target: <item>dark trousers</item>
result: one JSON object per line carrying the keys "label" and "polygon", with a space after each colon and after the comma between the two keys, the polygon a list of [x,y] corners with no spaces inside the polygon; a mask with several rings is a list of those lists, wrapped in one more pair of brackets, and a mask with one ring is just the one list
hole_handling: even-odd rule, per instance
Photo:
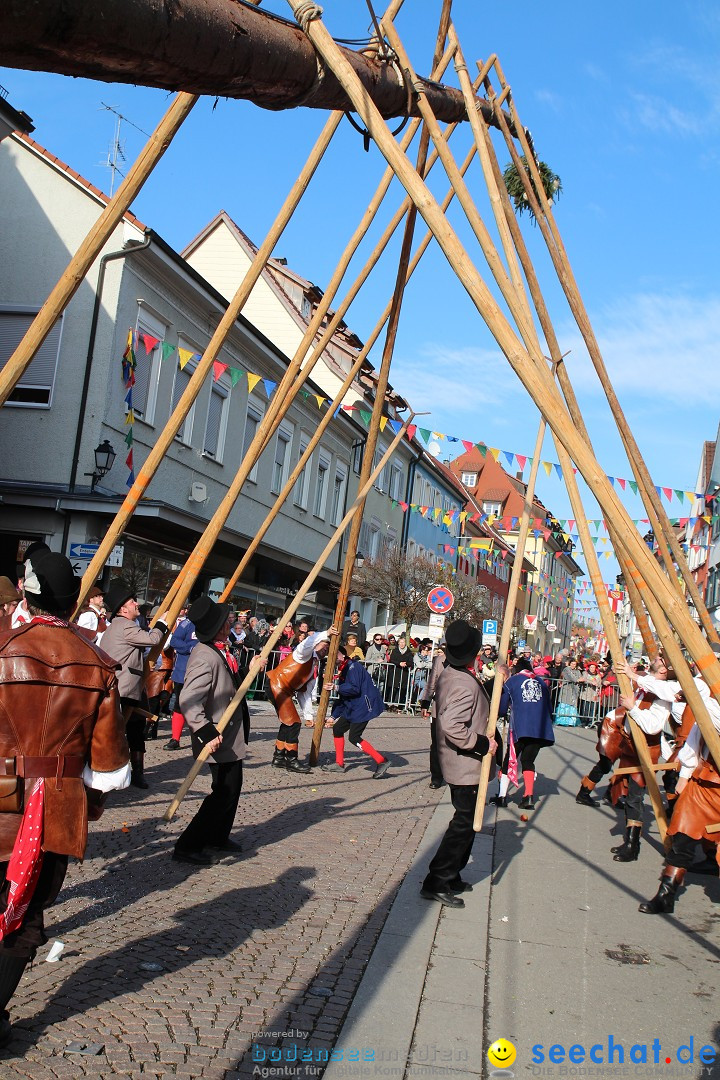
{"label": "dark trousers", "polygon": [[451,798],[455,813],[429,866],[428,872],[422,887],[435,892],[444,892],[450,887],[458,884],[461,872],[469,860],[475,837],[473,822],[478,790],[478,786],[450,785]]}
{"label": "dark trousers", "polygon": [[176,850],[198,852],[207,846],[211,847],[220,845],[228,839],[233,826],[243,782],[243,769],[242,760],[226,763],[211,763],[212,791],[203,801],[196,814],[176,842]]}
{"label": "dark trousers", "polygon": [[431,741],[429,758],[430,760],[430,773],[432,782],[438,784],[444,783],[442,772],[439,759],[437,740],[437,725],[436,718],[432,716],[430,725]]}
{"label": "dark trousers", "polygon": [[672,836],[672,844],[671,849],[666,857],[666,861],[669,866],[687,869],[691,867],[693,863],[695,851],[699,841],[696,839],[681,833],[678,833]]}
{"label": "dark trousers", "polygon": [[349,731],[349,740],[352,745],[358,747],[360,742],[364,739],[364,733],[368,723],[352,723],[344,717],[339,717],[335,722],[333,726],[333,736],[336,738],[341,738]]}
{"label": "dark trousers", "polygon": [[278,731],[277,741],[286,743],[293,745],[298,743],[301,726],[299,720],[297,723],[289,724],[281,724]]}
{"label": "dark trousers", "polygon": [[146,717],[134,711],[133,706],[138,705],[147,707],[147,700],[140,701],[136,699],[121,698],[121,705],[124,713],[127,717],[125,728],[128,745],[131,752],[144,753],[146,748],[144,737]]}
{"label": "dark trousers", "polygon": [[[68,856],[47,852],[43,856],[43,863],[33,895],[20,927],[8,935],[0,941],[0,954],[27,959],[34,958],[37,948],[48,940],[44,932],[44,910],[48,908],[55,902],[64,881],[68,864]],[[3,884],[0,890],[0,910],[6,910],[9,894],[9,884],[6,879],[8,863],[0,863],[0,880]]]}
{"label": "dark trousers", "polygon": [[604,755],[599,754],[598,760],[588,774],[588,778],[593,784],[597,784],[604,776],[612,770],[613,764],[611,760]]}
{"label": "dark trousers", "polygon": [[626,821],[643,821],[643,808],[645,791],[645,787],[640,785],[630,776],[628,779],[628,789],[625,801],[625,813]]}

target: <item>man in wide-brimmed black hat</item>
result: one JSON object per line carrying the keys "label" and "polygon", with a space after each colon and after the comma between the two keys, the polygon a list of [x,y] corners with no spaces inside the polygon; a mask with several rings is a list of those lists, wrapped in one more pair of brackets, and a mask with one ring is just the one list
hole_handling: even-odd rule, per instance
{"label": "man in wide-brimmed black hat", "polygon": [[112,621],[103,634],[101,649],[122,666],[119,676],[119,689],[124,713],[126,717],[126,731],[131,757],[133,786],[145,789],[149,786],[144,778],[145,732],[148,702],[143,693],[145,650],[162,641],[167,632],[166,615],[160,619],[151,631],[142,630],[136,621],[140,611],[135,589],[123,578],[114,578],[105,595],[106,614]]}
{"label": "man in wide-brimmed black hat", "polygon": [[483,756],[496,753],[497,743],[485,735],[489,710],[487,696],[472,670],[481,642],[481,633],[463,620],[453,620],[447,628],[445,645],[446,665],[438,677],[435,689],[435,699],[437,715],[438,753],[443,777],[449,785],[455,813],[430,865],[421,890],[422,897],[453,907],[465,907],[460,894],[473,888],[459,876],[469,860],[474,840],[473,821]]}
{"label": "man in wide-brimmed black hat", "polygon": [[[188,612],[198,643],[190,654],[180,698],[180,707],[191,732],[193,755],[197,758],[203,747],[209,746],[212,759],[209,763],[212,780],[212,790],[176,843],[173,855],[174,860],[198,866],[209,865],[218,858],[241,854],[242,846],[230,837],[243,783],[243,760],[246,755],[250,720],[246,701],[244,697],[221,734],[216,727],[248,672],[241,669],[228,644],[232,604],[218,603],[204,595],[194,601]],[[254,659],[249,667],[257,673],[263,665]]]}

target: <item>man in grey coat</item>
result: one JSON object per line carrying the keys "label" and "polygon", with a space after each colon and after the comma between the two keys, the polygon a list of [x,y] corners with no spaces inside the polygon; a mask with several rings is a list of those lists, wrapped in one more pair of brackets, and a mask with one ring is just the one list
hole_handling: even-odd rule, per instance
{"label": "man in grey coat", "polygon": [[443,776],[449,785],[455,813],[431,863],[421,890],[421,896],[454,907],[465,907],[460,894],[473,888],[459,876],[469,860],[474,840],[473,820],[483,757],[496,752],[497,742],[485,734],[489,710],[487,696],[471,669],[481,644],[481,633],[463,620],[455,620],[449,626],[446,635],[446,666],[437,679],[435,694],[437,717],[438,753]]}
{"label": "man in grey coat", "polygon": [[[173,860],[200,866],[209,865],[221,857],[241,854],[242,846],[230,838],[243,782],[243,760],[246,754],[249,734],[249,711],[244,697],[221,734],[216,727],[245,676],[228,646],[231,603],[219,604],[202,595],[191,606],[187,616],[194,625],[198,643],[189,655],[180,701],[182,713],[190,729],[193,754],[197,759],[203,747],[208,746],[213,760],[209,763],[213,788],[175,844]],[[262,665],[253,659],[251,666],[257,673]]]}
{"label": "man in grey coat", "polygon": [[[105,596],[106,613],[112,620],[102,637],[102,650],[122,667],[118,675],[118,686],[126,727],[126,735],[130,751],[132,785],[146,790],[148,785],[144,778],[145,726],[147,717],[143,711],[138,711],[143,702],[144,664],[145,650],[163,640],[167,633],[166,615],[161,617],[151,631],[143,630],[135,621],[139,613],[139,607],[133,587],[120,577],[112,580]],[[143,704],[147,712],[147,698]]]}

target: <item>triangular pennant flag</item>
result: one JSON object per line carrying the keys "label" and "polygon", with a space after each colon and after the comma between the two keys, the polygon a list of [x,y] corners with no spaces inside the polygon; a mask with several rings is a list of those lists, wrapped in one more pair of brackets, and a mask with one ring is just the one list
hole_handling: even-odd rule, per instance
{"label": "triangular pennant flag", "polygon": [[277,382],[271,380],[263,377],[263,382],[266,392],[268,399],[272,397],[272,395],[277,387]]}
{"label": "triangular pennant flag", "polygon": [[130,471],[128,478],[125,485],[129,488],[133,486],[135,479],[134,471]]}
{"label": "triangular pennant flag", "polygon": [[362,421],[368,427],[372,417],[372,412],[363,410],[358,410]]}
{"label": "triangular pennant flag", "polygon": [[607,475],[606,476],[612,487],[613,486],[614,488],[615,479],[614,477]]}
{"label": "triangular pennant flag", "polygon": [[225,363],[216,360],[213,363],[213,381],[218,381],[227,369],[229,365]]}
{"label": "triangular pennant flag", "polygon": [[230,368],[230,374],[231,386],[235,386],[243,375],[244,373],[240,369],[234,368]]}
{"label": "triangular pennant flag", "polygon": [[176,347],[168,342],[164,341],[163,340],[161,354],[162,352],[162,361],[166,360],[174,354],[176,350]]}
{"label": "triangular pennant flag", "polygon": [[622,490],[626,490],[626,483],[627,483],[626,479],[617,477],[616,479],[618,484],[620,485]]}
{"label": "triangular pennant flag", "polygon": [[160,342],[160,339],[142,331],[139,336],[143,342],[147,353],[150,354]]}
{"label": "triangular pennant flag", "polygon": [[396,420],[389,420],[388,423],[395,435],[400,431],[402,425],[400,421]]}
{"label": "triangular pennant flag", "polygon": [[562,470],[560,465],[556,463],[554,463],[554,467],[558,476],[558,477],[561,481],[563,478]]}
{"label": "triangular pennant flag", "polygon": [[134,413],[132,409],[129,409],[125,417],[125,423],[126,425],[134,423]]}
{"label": "triangular pennant flag", "polygon": [[632,480],[628,480],[628,483],[635,495],[636,494],[637,496],[638,490],[638,483]]}
{"label": "triangular pennant flag", "polygon": [[132,427],[129,427],[124,441],[125,441],[126,446],[130,447],[133,442],[133,431]]}
{"label": "triangular pennant flag", "polygon": [[388,418],[384,416],[383,415],[380,419],[379,423],[380,431],[384,431]]}
{"label": "triangular pennant flag", "polygon": [[464,440],[462,440],[462,441],[465,451],[469,453],[474,448],[474,444],[471,442]]}
{"label": "triangular pennant flag", "polygon": [[502,451],[503,455],[506,459],[509,467],[512,467],[513,461],[515,456],[513,452]]}
{"label": "triangular pennant flag", "polygon": [[662,490],[663,493],[669,502],[673,501],[672,498],[673,491],[671,488],[663,487]]}
{"label": "triangular pennant flag", "polygon": [[126,459],[126,466],[132,470],[133,464],[133,451],[131,448]]}
{"label": "triangular pennant flag", "polygon": [[425,443],[429,442],[432,434],[430,429],[424,428],[420,427],[422,428],[418,428],[418,433],[420,437]]}
{"label": "triangular pennant flag", "polygon": [[488,447],[489,450],[496,462],[498,461],[501,450],[498,448]]}
{"label": "triangular pennant flag", "polygon": [[261,380],[261,376],[253,373],[247,372],[248,387],[250,394]]}
{"label": "triangular pennant flag", "polygon": [[323,407],[322,406],[326,400],[323,396],[319,395],[314,395],[319,409]]}
{"label": "triangular pennant flag", "polygon": [[524,471],[527,463],[527,456],[523,455],[516,454],[515,456],[521,470]]}
{"label": "triangular pennant flag", "polygon": [[544,461],[542,461],[541,464],[543,467],[547,475],[549,476],[551,471],[552,465],[552,463]]}
{"label": "triangular pennant flag", "polygon": [[178,350],[179,358],[179,365],[182,370],[193,356],[193,351],[191,350],[179,348]]}
{"label": "triangular pennant flag", "polygon": [[406,434],[409,441],[412,441],[415,435],[417,430],[417,426],[413,424],[409,424],[406,430]]}
{"label": "triangular pennant flag", "polygon": [[677,489],[673,489],[676,496],[681,503],[683,503],[685,498],[684,491]]}
{"label": "triangular pennant flag", "polygon": [[695,494],[693,492],[687,491],[685,493],[687,497],[690,502],[693,502],[695,498]]}

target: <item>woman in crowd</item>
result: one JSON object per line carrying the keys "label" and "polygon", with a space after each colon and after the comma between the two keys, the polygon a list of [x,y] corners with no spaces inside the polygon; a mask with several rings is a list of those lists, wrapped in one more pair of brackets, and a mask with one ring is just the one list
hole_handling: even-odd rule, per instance
{"label": "woman in crowd", "polygon": [[397,644],[390,654],[390,664],[394,666],[395,670],[394,684],[392,688],[392,704],[399,709],[405,710],[408,700],[410,677],[414,659],[412,651],[408,648],[406,636],[402,633],[398,639]]}
{"label": "woman in crowd", "polygon": [[599,718],[598,705],[601,681],[597,663],[590,661],[581,675],[581,686],[579,698],[580,719],[582,726],[590,727]]}
{"label": "woman in crowd", "polygon": [[580,684],[582,675],[578,668],[577,660],[573,658],[568,663],[563,670],[560,678],[558,700],[555,715],[555,722],[561,726],[578,726],[578,705]]}

